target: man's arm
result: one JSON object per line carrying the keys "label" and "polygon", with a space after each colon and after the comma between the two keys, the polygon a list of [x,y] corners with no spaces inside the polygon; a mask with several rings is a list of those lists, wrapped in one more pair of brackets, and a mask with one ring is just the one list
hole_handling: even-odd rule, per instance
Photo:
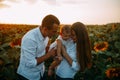
{"label": "man's arm", "polygon": [[40,57],[36,58],[37,62],[37,65],[40,64],[51,57],[54,57],[56,54],[56,50],[55,49],[51,49],[51,50],[47,52],[48,53]]}

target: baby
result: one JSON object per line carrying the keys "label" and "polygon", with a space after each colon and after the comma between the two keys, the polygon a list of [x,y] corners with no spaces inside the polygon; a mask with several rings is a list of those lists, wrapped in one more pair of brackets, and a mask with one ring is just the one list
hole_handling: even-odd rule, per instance
{"label": "baby", "polygon": [[53,42],[50,46],[50,49],[49,50],[53,48],[57,49],[57,55],[52,63],[49,67],[48,72],[48,76],[51,76],[53,73],[54,68],[58,66],[58,63],[59,65],[62,60],[62,53],[61,55],[62,50],[62,46],[64,46],[66,48],[70,47],[69,44],[69,43],[71,40],[70,36],[71,38],[71,32],[70,25],[65,25],[61,27],[60,28],[60,34],[56,40],[57,41]]}

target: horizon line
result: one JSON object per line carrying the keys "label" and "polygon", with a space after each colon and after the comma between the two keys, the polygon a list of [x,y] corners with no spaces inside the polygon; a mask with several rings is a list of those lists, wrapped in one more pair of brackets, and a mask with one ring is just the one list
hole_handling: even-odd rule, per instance
{"label": "horizon line", "polygon": [[[24,23],[12,23],[0,22],[0,24],[5,24],[18,25],[42,25],[40,24],[36,24]],[[108,22],[110,23],[102,24],[95,24],[97,23],[93,24],[84,24],[87,25],[104,25],[111,24],[115,24],[120,23],[120,22]],[[59,25],[63,25],[68,24],[69,26],[70,22],[69,24],[67,23],[63,23]]]}

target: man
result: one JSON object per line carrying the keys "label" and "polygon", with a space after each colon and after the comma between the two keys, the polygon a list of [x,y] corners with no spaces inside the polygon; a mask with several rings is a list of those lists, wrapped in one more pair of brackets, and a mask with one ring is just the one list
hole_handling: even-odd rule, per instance
{"label": "man", "polygon": [[56,54],[54,49],[51,50],[45,54],[45,49],[47,45],[49,38],[50,38],[56,34],[59,27],[60,23],[57,17],[53,15],[48,15],[43,18],[41,26],[31,30],[24,35],[22,39],[21,48],[20,62],[18,68],[17,72],[19,76],[19,79],[22,80],[41,80],[43,76],[44,72],[44,61],[50,58],[51,57],[55,56]]}

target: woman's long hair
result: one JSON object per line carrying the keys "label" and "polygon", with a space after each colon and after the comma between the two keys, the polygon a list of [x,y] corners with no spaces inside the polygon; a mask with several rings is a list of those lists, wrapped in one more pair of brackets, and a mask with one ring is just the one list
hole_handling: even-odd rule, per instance
{"label": "woman's long hair", "polygon": [[90,42],[88,34],[86,27],[83,23],[79,22],[74,23],[71,27],[71,31],[72,29],[75,33],[77,39],[76,43],[77,43],[76,47],[77,53],[76,57],[77,55],[77,59],[80,65],[80,71],[84,71],[86,68],[87,67],[88,67],[90,63],[91,65],[91,57],[92,59],[91,55],[92,57],[91,53],[91,49]]}

